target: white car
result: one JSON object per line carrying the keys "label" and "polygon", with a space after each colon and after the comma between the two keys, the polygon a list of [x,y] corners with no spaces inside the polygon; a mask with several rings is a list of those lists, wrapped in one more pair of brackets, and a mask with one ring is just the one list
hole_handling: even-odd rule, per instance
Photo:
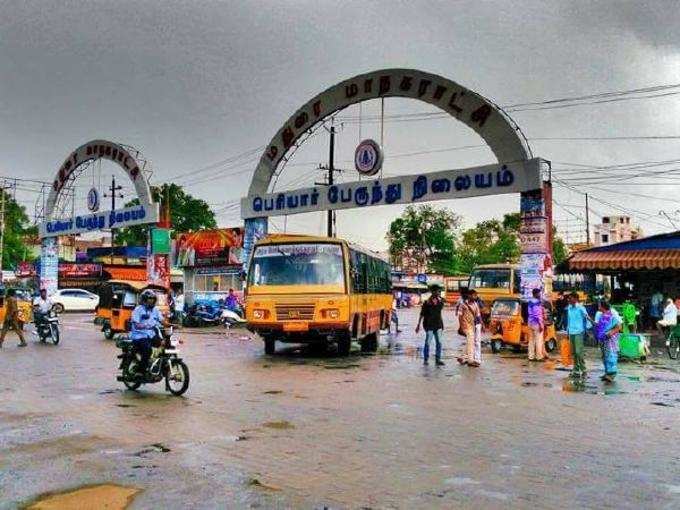
{"label": "white car", "polygon": [[60,289],[50,297],[54,304],[53,308],[57,313],[61,313],[65,311],[94,311],[99,303],[99,296],[82,289]]}

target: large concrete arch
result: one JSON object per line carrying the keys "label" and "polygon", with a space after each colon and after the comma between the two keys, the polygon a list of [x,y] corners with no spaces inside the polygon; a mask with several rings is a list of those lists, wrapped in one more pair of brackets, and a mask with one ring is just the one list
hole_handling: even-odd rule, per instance
{"label": "large concrete arch", "polygon": [[305,132],[319,122],[350,105],[364,101],[384,97],[401,97],[419,100],[438,107],[469,127],[483,138],[500,163],[506,163],[527,160],[532,157],[531,149],[519,128],[512,119],[492,102],[480,95],[444,77],[418,70],[397,68],[381,70],[359,75],[332,86],[316,96],[296,111],[272,138],[259,161],[251,182],[248,195],[266,194],[278,166],[288,151]]}

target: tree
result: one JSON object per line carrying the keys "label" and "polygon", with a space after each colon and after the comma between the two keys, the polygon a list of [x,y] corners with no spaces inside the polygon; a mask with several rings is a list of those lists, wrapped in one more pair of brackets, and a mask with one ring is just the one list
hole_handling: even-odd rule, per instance
{"label": "tree", "polygon": [[428,205],[407,207],[403,214],[392,222],[387,235],[389,246],[390,256],[394,266],[402,267],[407,266],[412,269],[421,270],[425,269],[430,272],[446,274],[454,274],[457,266],[455,246],[457,232],[460,227],[460,217],[448,209],[435,207]]}
{"label": "tree", "polygon": [[482,264],[517,262],[520,254],[520,248],[518,235],[519,231],[519,214],[506,214],[502,222],[496,219],[480,222],[474,227],[465,231],[457,248],[459,256],[459,268],[462,273],[470,273],[475,266]]}
{"label": "tree", "polygon": [[[181,186],[171,183],[152,188],[152,194],[155,201],[159,202],[169,196],[171,223],[171,228],[176,232],[195,231],[204,228],[216,228],[217,226],[214,214],[206,202],[196,198],[185,192]],[[128,245],[147,245],[147,227],[143,225],[137,225],[118,230],[116,236],[116,243]],[[138,205],[140,200],[134,199],[124,205],[129,206]]]}
{"label": "tree", "polygon": [[18,263],[26,258],[28,250],[24,242],[24,237],[28,234],[36,232],[35,227],[29,227],[29,219],[26,213],[25,208],[17,203],[10,194],[3,190],[0,193],[4,193],[5,205],[5,226],[3,242],[2,268],[16,268]]}

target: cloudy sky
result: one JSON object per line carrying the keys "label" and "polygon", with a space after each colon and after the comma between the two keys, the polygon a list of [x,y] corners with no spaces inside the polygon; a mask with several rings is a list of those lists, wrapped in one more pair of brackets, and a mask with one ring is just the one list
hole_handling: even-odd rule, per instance
{"label": "cloudy sky", "polygon": [[[152,163],[154,184],[171,179],[212,204],[223,226],[240,224],[236,201],[246,192],[259,152],[290,115],[314,95],[337,82],[360,73],[390,67],[415,68],[443,75],[504,105],[680,84],[680,6],[677,1],[417,1],[195,1],[153,0],[62,1],[0,0],[0,175],[49,180],[69,151],[89,140],[103,137],[139,148]],[[650,233],[673,229],[663,210],[680,226],[680,198],[673,178],[680,156],[680,88],[668,88],[659,93],[638,94],[630,100],[584,104],[575,107],[518,111],[511,114],[530,140],[534,154],[553,161],[556,183],[557,223],[563,234],[575,241],[583,230],[583,192],[590,193],[594,224],[600,215],[627,211]],[[480,137],[450,118],[401,123],[391,115],[433,111],[429,106],[412,101],[387,99],[385,131],[386,174],[395,175],[495,162],[486,147],[455,148],[482,144]],[[338,165],[348,169],[340,178],[354,181],[350,160],[360,137],[380,137],[379,106],[375,101],[339,114]],[[375,248],[383,248],[386,226],[402,209],[396,206],[338,213],[338,234]],[[321,176],[316,166],[326,162],[328,138],[323,133],[302,146],[280,179],[279,188],[306,186]],[[469,224],[518,209],[518,195],[444,202]],[[315,233],[324,231],[321,213],[274,220],[277,229]],[[36,194],[20,188],[18,196],[32,212]],[[113,167],[101,170],[108,179]]]}

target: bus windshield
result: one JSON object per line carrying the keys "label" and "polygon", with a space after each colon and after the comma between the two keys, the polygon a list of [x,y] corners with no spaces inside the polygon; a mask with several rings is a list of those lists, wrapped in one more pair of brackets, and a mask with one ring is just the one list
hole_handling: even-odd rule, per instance
{"label": "bus windshield", "polygon": [[249,273],[249,285],[254,286],[277,285],[340,285],[344,287],[344,276],[342,246],[337,244],[319,243],[302,243],[298,244],[265,245],[257,247],[254,252]]}
{"label": "bus windshield", "polygon": [[469,282],[469,289],[492,288],[510,289],[510,285],[511,273],[510,269],[476,269],[471,274]]}

